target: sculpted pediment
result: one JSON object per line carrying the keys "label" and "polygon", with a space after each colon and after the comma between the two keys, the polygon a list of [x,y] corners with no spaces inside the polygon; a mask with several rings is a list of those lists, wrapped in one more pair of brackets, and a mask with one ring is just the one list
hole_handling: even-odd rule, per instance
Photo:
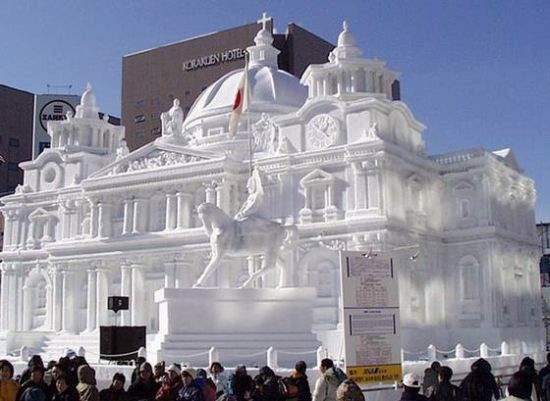
{"label": "sculpted pediment", "polygon": [[91,177],[95,178],[107,176],[126,174],[148,170],[153,170],[195,163],[219,158],[223,156],[209,152],[200,151],[184,147],[167,145],[161,145],[153,143],[126,155],[119,155],[115,161],[93,174]]}

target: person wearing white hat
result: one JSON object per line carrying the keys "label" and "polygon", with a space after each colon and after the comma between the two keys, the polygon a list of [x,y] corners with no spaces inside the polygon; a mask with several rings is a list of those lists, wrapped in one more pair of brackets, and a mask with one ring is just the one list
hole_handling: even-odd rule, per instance
{"label": "person wearing white hat", "polygon": [[195,369],[190,367],[186,367],[182,369],[181,374],[183,385],[178,394],[177,401],[203,401],[202,393],[195,383],[196,373]]}
{"label": "person wearing white hat", "polygon": [[177,399],[179,392],[183,386],[181,374],[181,370],[179,366],[175,364],[171,364],[167,369],[163,377],[161,386],[157,393],[155,400],[158,401],[174,401]]}
{"label": "person wearing white hat", "polygon": [[420,377],[414,373],[406,373],[403,378],[403,385],[404,389],[400,401],[427,401],[428,399],[423,395],[419,394],[422,382]]}

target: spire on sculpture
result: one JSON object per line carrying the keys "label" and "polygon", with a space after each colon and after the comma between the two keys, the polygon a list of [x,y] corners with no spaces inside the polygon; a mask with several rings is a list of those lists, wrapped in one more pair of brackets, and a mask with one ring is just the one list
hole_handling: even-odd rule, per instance
{"label": "spire on sculpture", "polygon": [[272,46],[273,38],[271,31],[267,27],[267,22],[272,20],[272,18],[267,16],[267,13],[264,12],[261,18],[257,22],[262,24],[262,28],[259,30],[254,39],[255,46],[248,47],[247,50],[250,55],[249,62],[250,67],[261,65],[276,68],[278,67],[277,58],[279,50]]}
{"label": "spire on sculpture", "polygon": [[343,21],[342,28],[342,32],[338,35],[337,47],[330,53],[329,59],[331,62],[346,59],[352,59],[361,57],[362,53],[360,49],[357,45],[356,41],[350,30],[349,25],[347,21]]}

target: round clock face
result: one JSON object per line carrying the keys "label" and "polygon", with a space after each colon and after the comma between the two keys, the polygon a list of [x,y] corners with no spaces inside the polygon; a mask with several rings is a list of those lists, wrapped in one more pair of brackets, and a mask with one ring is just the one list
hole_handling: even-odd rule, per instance
{"label": "round clock face", "polygon": [[323,149],[337,144],[339,137],[339,128],[337,120],[328,114],[322,114],[314,117],[307,125],[306,134],[310,141],[312,147],[316,149]]}

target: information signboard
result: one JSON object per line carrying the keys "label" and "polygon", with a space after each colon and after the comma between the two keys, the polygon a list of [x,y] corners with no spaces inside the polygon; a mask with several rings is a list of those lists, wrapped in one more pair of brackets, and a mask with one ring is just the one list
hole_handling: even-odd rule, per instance
{"label": "information signboard", "polygon": [[363,252],[347,251],[341,251],[340,255],[344,333],[344,341],[346,368],[348,376],[357,382],[363,384],[374,384],[402,380],[398,287],[392,259],[382,255],[368,255]]}

